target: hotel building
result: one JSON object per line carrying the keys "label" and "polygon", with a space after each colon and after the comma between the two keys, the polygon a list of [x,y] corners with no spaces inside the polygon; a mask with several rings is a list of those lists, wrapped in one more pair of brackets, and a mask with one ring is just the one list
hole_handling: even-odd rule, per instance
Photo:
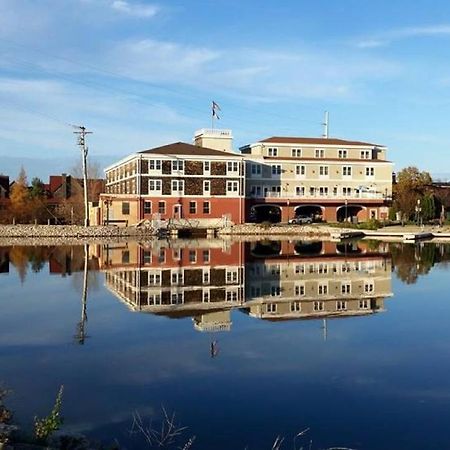
{"label": "hotel building", "polygon": [[261,222],[267,220],[273,222],[285,222],[297,215],[306,215],[318,220],[333,222],[350,220],[364,221],[372,218],[381,220],[388,219],[388,207],[392,194],[392,174],[393,164],[386,159],[386,147],[370,143],[328,138],[272,137],[240,148],[241,152],[245,157],[247,166],[246,187],[246,208],[247,216],[251,221]]}
{"label": "hotel building", "polygon": [[100,203],[102,223],[130,225],[146,220],[175,221],[188,227],[201,227],[216,226],[220,223],[241,223],[245,221],[244,187],[245,173],[244,157],[232,151],[232,136],[230,130],[201,130],[196,133],[194,145],[179,142],[135,153],[106,168],[106,193],[101,196]]}

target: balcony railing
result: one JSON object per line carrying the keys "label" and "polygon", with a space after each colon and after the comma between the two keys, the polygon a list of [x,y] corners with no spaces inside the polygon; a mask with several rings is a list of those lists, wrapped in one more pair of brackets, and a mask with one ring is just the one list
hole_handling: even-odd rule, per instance
{"label": "balcony railing", "polygon": [[391,200],[391,196],[380,193],[366,192],[354,193],[345,195],[343,194],[322,194],[318,193],[314,194],[306,194],[302,195],[294,193],[286,193],[267,191],[269,192],[257,193],[250,193],[250,198],[269,198],[292,199],[298,200],[305,199],[341,200],[366,199]]}

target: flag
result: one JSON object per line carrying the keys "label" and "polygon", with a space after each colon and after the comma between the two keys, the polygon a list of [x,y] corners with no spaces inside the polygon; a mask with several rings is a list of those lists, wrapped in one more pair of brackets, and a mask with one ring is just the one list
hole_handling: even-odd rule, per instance
{"label": "flag", "polygon": [[215,116],[218,120],[219,119],[221,118],[218,116],[217,111],[221,111],[221,109],[219,105],[214,101],[212,103],[212,115],[213,119]]}

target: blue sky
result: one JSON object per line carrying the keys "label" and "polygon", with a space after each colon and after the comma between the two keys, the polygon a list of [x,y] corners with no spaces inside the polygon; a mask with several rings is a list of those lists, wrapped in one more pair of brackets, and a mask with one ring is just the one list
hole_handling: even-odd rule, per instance
{"label": "blue sky", "polygon": [[450,3],[442,1],[326,1],[187,0],[183,1],[111,0],[0,0],[0,139],[1,171],[15,176],[22,162],[29,174],[43,177],[69,169],[77,159],[78,153],[70,124],[83,124],[95,132],[89,139],[91,156],[103,165],[134,151],[180,140],[190,142],[196,129],[210,126],[210,101],[215,100],[222,108],[219,127],[232,128],[236,147],[273,135],[320,136],[324,110],[330,111],[330,134],[335,137],[365,140],[386,145],[397,169],[414,164],[437,175],[450,173],[450,57]]}

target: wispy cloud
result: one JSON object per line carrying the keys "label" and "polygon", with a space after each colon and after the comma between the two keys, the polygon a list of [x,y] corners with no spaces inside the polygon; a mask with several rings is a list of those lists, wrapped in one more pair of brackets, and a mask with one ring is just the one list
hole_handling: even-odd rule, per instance
{"label": "wispy cloud", "polygon": [[118,12],[126,14],[130,16],[141,18],[151,18],[155,16],[159,11],[159,7],[155,5],[148,5],[140,3],[134,3],[124,0],[114,0],[111,5],[112,8]]}
{"label": "wispy cloud", "polygon": [[450,36],[450,24],[440,24],[438,25],[432,25],[400,28],[379,33],[373,36],[364,38],[356,42],[356,46],[359,48],[373,48],[386,46],[395,41],[413,38],[422,37],[445,36]]}

